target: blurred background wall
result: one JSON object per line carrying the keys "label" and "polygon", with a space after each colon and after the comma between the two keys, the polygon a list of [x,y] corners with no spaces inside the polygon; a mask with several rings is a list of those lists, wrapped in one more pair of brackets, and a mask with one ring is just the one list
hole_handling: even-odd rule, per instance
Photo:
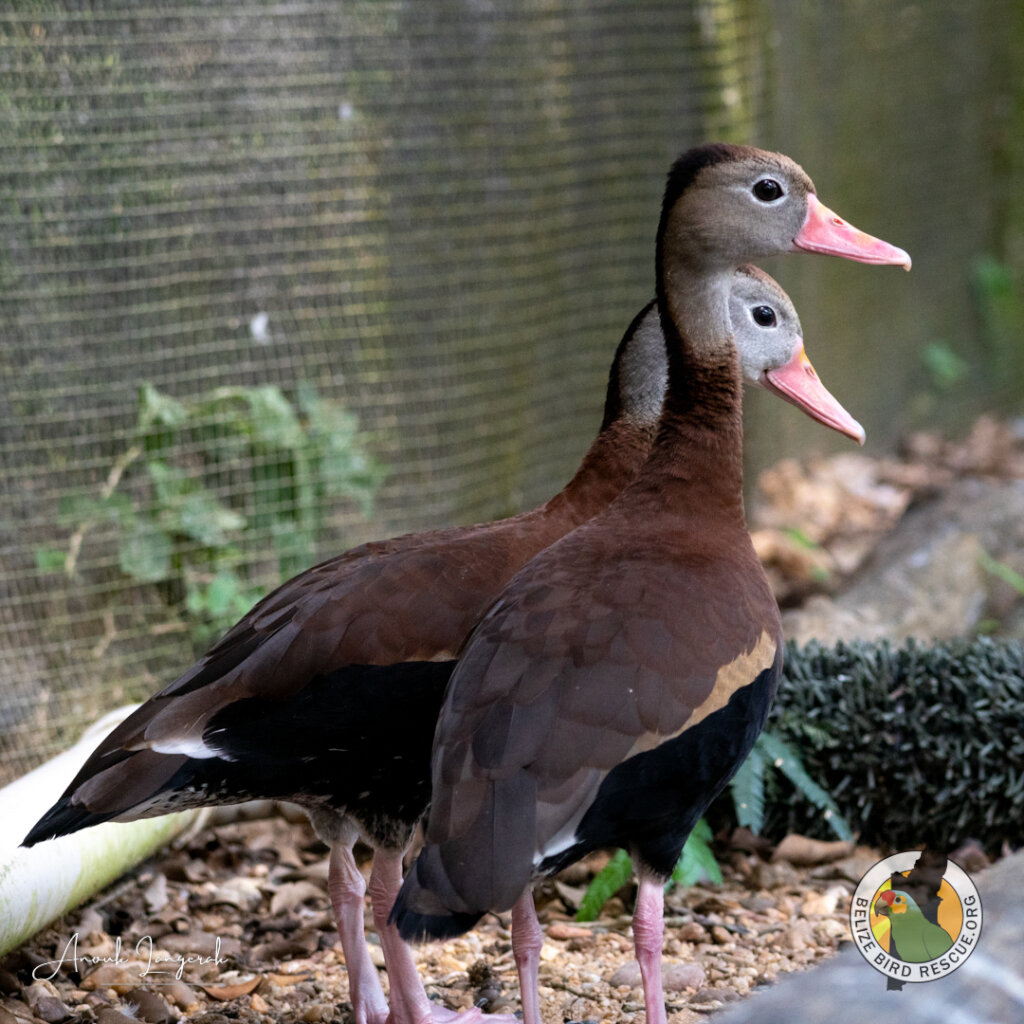
{"label": "blurred background wall", "polygon": [[[883,451],[916,426],[962,427],[982,407],[1018,412],[1024,368],[1020,342],[1024,217],[1024,7],[994,0],[800,2],[796,0],[493,3],[482,0],[304,0],[242,3],[25,0],[0,10],[0,604],[0,781],[61,748],[94,714],[166,683],[259,593],[293,571],[363,539],[510,513],[546,498],[569,476],[598,424],[607,365],[624,328],[653,292],[653,239],[665,170],[679,150],[708,137],[781,148],[807,167],[826,202],[861,227],[909,249],[913,275],[837,261],[782,258],[768,267],[796,299],[819,373],[869,430],[869,450]],[[791,408],[750,396],[747,459],[752,470],[781,456],[842,446]]]}

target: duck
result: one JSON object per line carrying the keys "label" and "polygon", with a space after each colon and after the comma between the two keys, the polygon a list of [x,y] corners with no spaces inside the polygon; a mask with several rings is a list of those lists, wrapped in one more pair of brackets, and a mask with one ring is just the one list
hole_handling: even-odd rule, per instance
{"label": "duck", "polygon": [[[448,1019],[452,1014],[428,1000],[409,951],[386,920],[401,880],[401,860],[429,797],[429,756],[438,710],[456,655],[469,632],[510,578],[531,556],[606,505],[637,474],[654,438],[668,372],[655,302],[650,302],[632,319],[611,364],[601,427],[575,475],[549,502],[532,511],[496,522],[409,535],[360,546],[297,575],[264,598],[187,671],[144,703],[99,744],[61,796],[24,838],[27,846],[106,821],[128,821],[183,809],[261,799],[291,800],[306,808],[317,833],[330,847],[328,890],[350,979],[350,995],[357,1024],[397,1024]],[[364,881],[352,851],[360,836],[375,850],[369,889],[391,983],[390,1008],[364,942]]]}
{"label": "duck", "polygon": [[[470,930],[485,913],[511,910],[526,1024],[538,1020],[536,977],[541,938],[532,899],[532,884],[599,848],[620,847],[630,852],[639,881],[632,926],[648,1024],[666,1024],[661,972],[663,888],[695,823],[746,757],[763,725],[781,676],[783,646],[779,610],[746,529],[742,489],[741,369],[729,316],[728,292],[739,264],[778,253],[803,250],[877,264],[911,265],[906,252],[854,229],[821,203],[805,171],[785,155],[725,144],[706,144],[685,152],[670,169],[656,239],[656,302],[666,350],[668,381],[658,432],[642,471],[606,508],[540,553],[517,573],[474,630],[454,668],[438,719],[432,757],[431,799],[423,847],[407,874],[389,918],[407,941],[452,937]],[[815,374],[791,374],[789,382],[816,386]],[[792,386],[782,394],[793,401],[800,392]]]}
{"label": "duck", "polygon": [[[129,820],[170,810],[259,798],[291,799],[307,808],[318,832],[331,846],[329,888],[351,982],[356,1020],[374,1022],[386,1018],[387,1005],[363,943],[363,880],[351,853],[358,834],[376,849],[370,889],[388,963],[396,1021],[447,1018],[447,1010],[429,1003],[407,951],[386,921],[400,878],[400,859],[428,800],[430,744],[442,699],[463,636],[532,550],[609,501],[638,471],[654,437],[666,385],[668,364],[655,301],[642,308],[626,330],[611,366],[601,429],[575,477],[549,504],[524,516],[483,526],[416,535],[364,546],[299,575],[263,600],[187,672],[151,699],[99,746],[58,801],[26,837],[27,845],[108,820]],[[744,379],[780,393],[809,414],[862,443],[864,431],[808,372],[796,311],[774,280],[750,266],[736,273],[729,302]],[[397,614],[386,637],[356,633],[373,610],[383,619],[389,608]],[[462,600],[462,614],[435,616],[433,635],[425,640],[425,626],[437,603],[448,609]],[[479,564],[486,554],[491,590]],[[465,578],[476,588],[468,593],[459,588]],[[392,589],[373,590],[383,578]],[[400,589],[403,603],[388,595]]]}

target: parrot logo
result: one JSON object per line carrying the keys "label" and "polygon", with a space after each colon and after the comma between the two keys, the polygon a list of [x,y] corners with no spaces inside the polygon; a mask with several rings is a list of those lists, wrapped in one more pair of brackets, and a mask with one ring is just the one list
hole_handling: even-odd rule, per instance
{"label": "parrot logo", "polygon": [[874,905],[875,914],[890,921],[890,952],[906,962],[921,963],[934,959],[947,952],[954,943],[954,939],[940,924],[929,921],[911,895],[898,890],[888,889],[877,898]]}
{"label": "parrot logo", "polygon": [[907,983],[931,981],[952,972],[974,951],[981,933],[982,911],[979,893],[967,873],[943,854],[930,849],[907,851],[889,856],[872,867],[859,882],[851,903],[850,919],[854,942],[868,963],[887,978],[887,988],[897,990]]}

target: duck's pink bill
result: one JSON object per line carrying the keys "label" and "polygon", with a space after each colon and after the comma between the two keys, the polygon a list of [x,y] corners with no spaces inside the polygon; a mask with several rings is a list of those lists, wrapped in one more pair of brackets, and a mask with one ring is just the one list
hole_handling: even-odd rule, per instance
{"label": "duck's pink bill", "polygon": [[796,355],[785,366],[767,371],[762,375],[761,382],[769,390],[801,409],[812,418],[863,445],[867,436],[864,429],[843,407],[823,385],[801,346]]}
{"label": "duck's pink bill", "polygon": [[910,271],[911,259],[905,251],[854,227],[825,206],[812,193],[808,195],[808,212],[803,226],[794,239],[794,246],[802,250],[845,258],[869,264],[898,265]]}

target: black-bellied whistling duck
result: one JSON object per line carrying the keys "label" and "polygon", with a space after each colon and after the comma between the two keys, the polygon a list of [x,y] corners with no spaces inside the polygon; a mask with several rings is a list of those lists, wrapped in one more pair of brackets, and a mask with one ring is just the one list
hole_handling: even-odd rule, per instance
{"label": "black-bellied whistling duck", "polygon": [[[669,380],[659,433],[640,475],[609,507],[534,558],[509,584],[468,641],[449,684],[435,737],[431,802],[424,847],[406,879],[391,915],[404,938],[444,937],[467,931],[486,911],[512,910],[522,977],[534,977],[541,938],[532,907],[531,882],[600,847],[623,847],[632,854],[640,880],[633,928],[649,1024],[665,1024],[661,981],[662,891],[693,825],[745,758],[765,720],[781,672],[782,638],[778,609],[745,527],[742,497],[740,371],[731,336],[726,296],[739,262],[801,248],[872,262],[910,265],[906,253],[852,229],[818,202],[810,178],[787,157],[742,147],[711,145],[688,151],[669,174],[656,245],[657,300],[669,363]],[[524,1019],[537,1024],[536,985],[523,980]],[[809,371],[801,383],[817,384]]]}
{"label": "black-bellied whistling duck", "polygon": [[[535,554],[607,505],[640,470],[656,431],[667,371],[657,309],[653,301],[633,319],[612,364],[601,429],[571,481],[543,507],[502,521],[405,536],[360,546],[298,575],[264,598],[190,669],[143,704],[101,742],[63,794],[26,836],[25,846],[109,820],[125,821],[187,808],[261,799],[289,799],[306,807],[318,835],[331,846],[328,887],[349,975],[356,1024],[417,1024],[455,1016],[427,999],[410,952],[386,919],[401,881],[401,858],[426,807],[429,793],[429,759],[437,713],[456,655],[471,630],[512,575]],[[364,882],[351,849],[361,835],[375,850],[369,888],[390,981],[391,1013],[364,941]]]}
{"label": "black-bellied whistling duck", "polygon": [[[665,346],[653,302],[634,321],[620,345],[611,372],[602,432],[576,477],[557,500],[537,512],[508,522],[370,545],[304,573],[264,600],[180,680],[151,700],[101,745],[61,799],[28,836],[29,843],[112,818],[124,820],[186,806],[232,802],[249,797],[290,798],[307,805],[320,833],[333,842],[331,891],[352,983],[352,997],[359,1020],[376,1020],[387,1011],[363,945],[363,885],[349,850],[360,830],[378,849],[374,877],[381,881],[374,905],[385,940],[397,1020],[446,1015],[427,1003],[406,951],[383,921],[399,885],[399,857],[426,805],[430,743],[452,662],[443,660],[460,645],[475,606],[478,614],[545,534],[564,529],[588,509],[599,507],[636,472],[655,432],[667,375]],[[752,267],[737,273],[730,304],[744,376],[790,393],[795,403],[859,440],[862,430],[821,387],[810,387],[795,313],[775,283]],[[463,612],[436,617],[432,640],[423,639],[433,602],[455,603],[463,600]],[[482,555],[490,555],[491,594],[481,577]],[[378,635],[389,607],[398,615],[383,639]],[[406,572],[401,606],[390,597]],[[472,589],[463,594],[456,582],[465,571]],[[396,659],[392,665],[362,664],[371,657]],[[436,568],[429,586],[421,581]]]}

